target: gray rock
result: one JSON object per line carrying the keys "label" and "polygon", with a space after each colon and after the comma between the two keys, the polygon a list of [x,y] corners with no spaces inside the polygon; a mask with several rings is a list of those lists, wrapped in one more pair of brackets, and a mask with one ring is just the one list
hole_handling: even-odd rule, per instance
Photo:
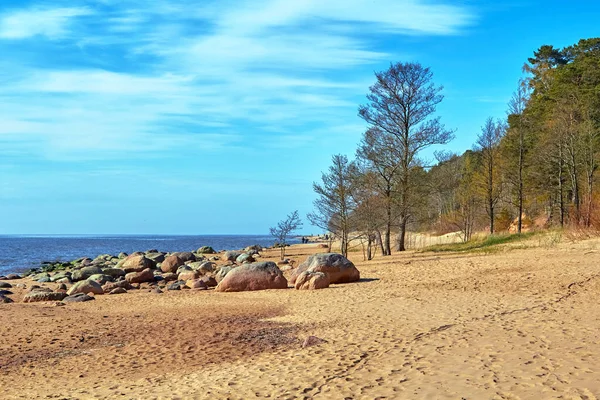
{"label": "gray rock", "polygon": [[235,261],[239,264],[246,263],[250,263],[255,261],[253,257],[250,254],[246,253],[242,253],[237,257]]}
{"label": "gray rock", "polygon": [[76,283],[67,291],[67,295],[71,296],[75,294],[81,293],[85,294],[89,293],[98,294],[103,294],[104,292],[101,285],[97,282],[89,280],[84,280],[86,281],[81,281]]}
{"label": "gray rock", "polygon": [[212,247],[208,246],[201,246],[197,251],[197,253],[202,254],[215,254],[216,252]]}
{"label": "gray rock", "polygon": [[94,281],[100,283],[98,284],[103,285],[108,282],[112,282],[114,279],[110,275],[102,274],[95,274],[88,278],[88,280]]}
{"label": "gray rock", "polygon": [[93,275],[98,274],[102,274],[102,271],[103,272],[101,268],[96,266],[88,266],[90,267],[85,267],[75,271],[71,274],[71,280],[76,282],[79,281],[85,280],[92,276]]}
{"label": "gray rock", "polygon": [[14,301],[10,298],[4,295],[0,295],[0,304],[4,304],[13,303]]}
{"label": "gray rock", "polygon": [[68,295],[63,292],[48,292],[34,291],[26,294],[23,299],[23,302],[28,303],[32,302],[53,301],[62,301]]}
{"label": "gray rock", "polygon": [[235,262],[236,260],[243,252],[239,251],[227,251],[223,254],[222,258],[223,260],[231,262]]}
{"label": "gray rock", "polygon": [[106,268],[102,269],[102,274],[108,275],[114,278],[124,277],[126,273],[125,272],[123,269],[117,268]]}
{"label": "gray rock", "polygon": [[65,303],[84,302],[92,300],[95,300],[95,298],[84,293],[79,293],[65,297],[62,301]]}
{"label": "gray rock", "polygon": [[117,287],[109,292],[110,295],[119,294],[123,294],[127,293],[127,290],[121,287]]}
{"label": "gray rock", "polygon": [[171,291],[174,290],[180,290],[185,286],[185,282],[181,281],[177,281],[172,283],[167,286],[167,290]]}
{"label": "gray rock", "polygon": [[0,281],[0,288],[12,288],[12,284],[11,284],[7,282]]}
{"label": "gray rock", "polygon": [[226,275],[236,267],[233,266],[222,266],[217,272],[215,276],[216,281],[219,282],[224,279]]}

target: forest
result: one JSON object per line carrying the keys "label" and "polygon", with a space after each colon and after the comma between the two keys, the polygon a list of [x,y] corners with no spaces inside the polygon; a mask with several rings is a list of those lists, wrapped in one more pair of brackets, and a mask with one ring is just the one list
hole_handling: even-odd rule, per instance
{"label": "forest", "polygon": [[369,125],[360,140],[353,161],[344,155],[333,155],[330,167],[313,186],[316,196],[313,211],[307,217],[311,223],[334,235],[341,242],[341,252],[347,255],[349,243],[360,236],[367,244],[367,256],[370,260],[378,248],[383,255],[406,250],[406,232],[429,232],[435,234],[459,232],[464,241],[470,240],[474,232],[487,232],[492,235],[507,232],[519,233],[530,230],[557,227],[573,227],[592,230],[600,229],[600,199],[596,177],[600,152],[600,38],[591,38],[561,49],[543,44],[524,64],[523,75],[507,105],[506,115],[500,118],[492,116],[483,121],[475,143],[461,155],[442,150],[435,152],[435,162],[428,163],[422,155],[425,148],[449,143],[456,133],[445,127],[436,112],[436,106],[443,101],[443,88],[434,84],[432,71],[418,63],[394,63],[386,70],[375,74],[376,81],[369,89],[365,103],[359,106],[359,116]]}

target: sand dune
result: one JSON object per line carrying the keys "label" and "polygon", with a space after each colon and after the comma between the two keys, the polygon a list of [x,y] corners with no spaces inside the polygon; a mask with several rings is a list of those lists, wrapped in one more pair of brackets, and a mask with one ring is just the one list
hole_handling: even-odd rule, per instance
{"label": "sand dune", "polygon": [[[288,290],[234,293],[180,291],[158,294],[142,292],[116,296],[100,296],[93,302],[57,307],[51,304],[0,304],[0,366],[0,397],[9,399],[96,398],[155,399],[221,398],[446,399],[596,399],[600,394],[600,273],[598,239],[571,244],[566,243],[550,248],[519,249],[488,255],[409,253],[363,262],[357,252],[354,259],[365,280],[317,291]],[[318,249],[309,245],[291,249],[300,260]],[[302,342],[310,334],[325,340],[324,344],[303,348]]]}

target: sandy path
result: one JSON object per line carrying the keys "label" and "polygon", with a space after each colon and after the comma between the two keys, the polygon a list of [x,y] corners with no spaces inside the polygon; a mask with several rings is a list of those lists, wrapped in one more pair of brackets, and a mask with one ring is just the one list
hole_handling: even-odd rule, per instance
{"label": "sandy path", "polygon": [[[600,284],[599,241],[592,241],[483,255],[408,253],[365,263],[355,259],[365,281],[312,292],[278,291],[235,293],[191,292],[187,291],[158,295],[147,293],[100,297],[94,302],[57,307],[38,304],[0,305],[2,344],[0,348],[0,385],[2,398],[141,398],[145,399],[198,398],[324,398],[539,399],[543,398],[594,399],[600,396]],[[300,344],[310,334],[328,340],[322,345],[303,349]],[[293,249],[305,257],[310,247]]]}

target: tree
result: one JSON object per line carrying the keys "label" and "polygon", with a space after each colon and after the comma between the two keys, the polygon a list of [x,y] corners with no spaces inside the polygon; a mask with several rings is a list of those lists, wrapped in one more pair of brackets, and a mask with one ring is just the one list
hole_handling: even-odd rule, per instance
{"label": "tree", "polygon": [[501,121],[495,122],[490,116],[486,121],[477,138],[475,149],[481,153],[482,168],[481,173],[485,195],[486,210],[490,219],[490,234],[494,234],[494,217],[495,207],[500,198],[502,187],[502,182],[498,174],[499,154],[499,145],[506,128]]}
{"label": "tree", "polygon": [[517,168],[516,189],[518,216],[517,232],[521,234],[522,226],[522,221],[524,197],[524,175],[526,147],[525,134],[526,127],[524,114],[529,97],[528,87],[524,81],[520,81],[517,90],[513,95],[509,103],[509,120],[510,126],[515,133],[518,140],[517,147]]}
{"label": "tree", "polygon": [[301,221],[297,210],[288,215],[286,219],[279,222],[276,227],[270,227],[270,233],[275,239],[275,246],[280,247],[281,251],[281,259],[283,260],[285,256],[285,249],[287,245],[287,239],[290,234],[302,227],[302,221]]}
{"label": "tree", "polygon": [[[411,170],[418,165],[417,155],[423,149],[435,144],[445,144],[453,138],[453,132],[444,128],[439,117],[433,117],[437,106],[443,99],[441,92],[443,88],[432,83],[433,74],[430,70],[417,63],[397,63],[392,65],[385,71],[376,73],[376,83],[371,87],[367,96],[368,103],[359,107],[359,114],[370,126],[369,132],[377,132],[377,139],[394,149],[397,153],[389,152],[395,157],[387,162],[391,168],[397,171],[397,185],[389,185],[388,207],[392,207],[392,198],[396,198],[400,229],[398,247],[400,251],[405,250],[406,227],[410,217],[411,206],[409,200],[414,187],[420,183],[411,179]],[[390,244],[391,210],[388,208],[385,249],[387,254],[391,254]]]}
{"label": "tree", "polygon": [[322,173],[322,183],[313,182],[313,189],[318,197],[313,203],[315,210],[313,213],[309,213],[307,217],[312,224],[333,233],[341,239],[341,251],[342,255],[347,256],[348,250],[349,236],[352,226],[351,221],[355,203],[352,196],[353,176],[356,174],[354,165],[343,155],[334,155],[332,158],[332,164],[329,168],[328,173]]}

